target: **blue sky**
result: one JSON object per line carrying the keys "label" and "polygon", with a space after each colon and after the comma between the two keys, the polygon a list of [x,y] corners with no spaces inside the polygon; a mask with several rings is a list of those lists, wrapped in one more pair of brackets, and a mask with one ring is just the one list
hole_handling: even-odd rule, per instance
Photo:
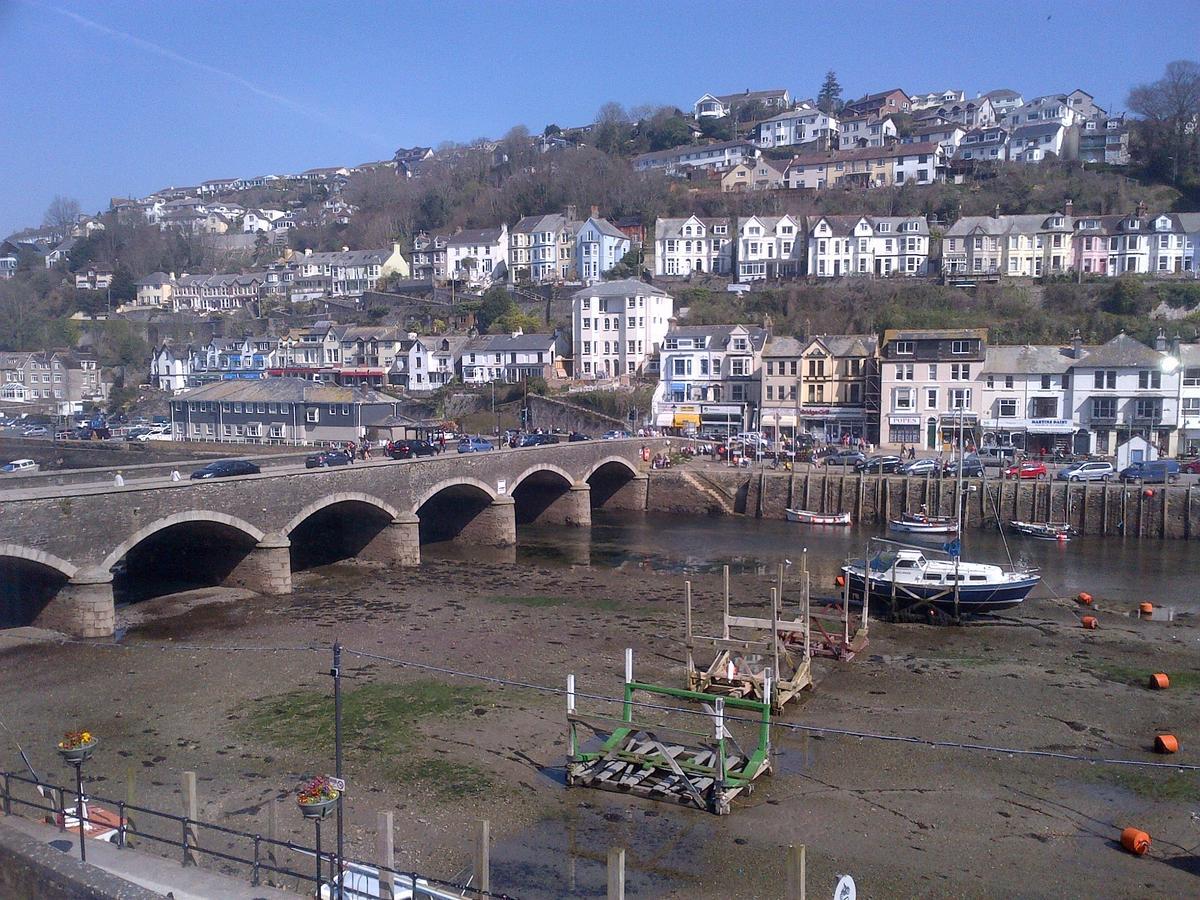
{"label": "blue sky", "polygon": [[689,104],[702,93],[784,86],[801,98],[814,95],[827,68],[837,70],[847,98],[895,86],[914,92],[954,87],[973,93],[1007,86],[1031,95],[1083,87],[1104,107],[1121,109],[1129,85],[1158,78],[1168,61],[1200,56],[1200,19],[1191,3],[1134,4],[1100,2],[858,2],[851,4],[674,2],[670,0],[587,2],[266,2],[0,0],[0,83],[4,89],[0,166],[7,184],[0,210],[0,235],[39,221],[55,193],[77,197],[87,212],[104,208],[110,196],[143,195],[162,186],[389,158],[396,147],[499,135],[518,122],[538,132],[549,122],[568,125],[590,122],[603,102]]}

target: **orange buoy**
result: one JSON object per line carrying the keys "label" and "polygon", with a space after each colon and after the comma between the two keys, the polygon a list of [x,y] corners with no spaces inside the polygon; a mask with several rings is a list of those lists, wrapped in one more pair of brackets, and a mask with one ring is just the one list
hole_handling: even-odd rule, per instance
{"label": "orange buoy", "polygon": [[1084,616],[1081,620],[1082,627],[1089,630],[1095,630],[1098,626],[1098,620],[1093,616]]}
{"label": "orange buoy", "polygon": [[1080,592],[1077,596],[1077,602],[1082,605],[1091,605],[1093,601],[1093,598],[1091,594],[1086,592]]}
{"label": "orange buoy", "polygon": [[1167,673],[1153,673],[1149,679],[1149,688],[1157,690],[1167,689],[1170,683]]}
{"label": "orange buoy", "polygon": [[839,587],[844,587],[846,582],[844,576],[838,575],[835,579],[835,584]]}
{"label": "orange buoy", "polygon": [[1154,747],[1155,751],[1159,753],[1172,754],[1178,752],[1178,742],[1175,736],[1168,734],[1158,734],[1155,738]]}
{"label": "orange buoy", "polygon": [[1126,827],[1121,834],[1121,844],[1123,848],[1132,853],[1139,856],[1143,855],[1149,850],[1151,842],[1150,836],[1143,831],[1134,827]]}
{"label": "orange buoy", "polygon": [[1144,490],[1143,495],[1147,498],[1152,498],[1154,495],[1154,490],[1148,488]]}
{"label": "orange buoy", "polygon": [[1152,615],[1154,608],[1153,604],[1149,602],[1143,602],[1139,604],[1138,610],[1141,615]]}

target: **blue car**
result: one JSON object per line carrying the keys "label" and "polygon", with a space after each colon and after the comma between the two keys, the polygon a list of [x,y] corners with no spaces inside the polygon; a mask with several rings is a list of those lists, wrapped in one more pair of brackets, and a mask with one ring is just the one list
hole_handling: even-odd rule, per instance
{"label": "blue car", "polygon": [[465,437],[458,443],[457,452],[461,454],[465,453],[482,452],[494,450],[494,445],[488,440],[478,436],[474,437]]}

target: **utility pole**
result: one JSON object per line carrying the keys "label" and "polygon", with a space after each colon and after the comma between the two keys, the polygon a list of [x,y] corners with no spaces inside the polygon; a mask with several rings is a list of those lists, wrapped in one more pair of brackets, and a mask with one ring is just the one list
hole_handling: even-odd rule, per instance
{"label": "utility pole", "polygon": [[[343,779],[342,746],[341,647],[340,640],[335,639],[333,650],[333,664],[330,673],[334,680],[335,748],[335,776],[339,779]],[[345,788],[338,793],[336,813],[336,856],[334,874],[334,886],[340,895],[342,886],[338,880],[341,876],[344,854],[344,818],[343,813]]]}

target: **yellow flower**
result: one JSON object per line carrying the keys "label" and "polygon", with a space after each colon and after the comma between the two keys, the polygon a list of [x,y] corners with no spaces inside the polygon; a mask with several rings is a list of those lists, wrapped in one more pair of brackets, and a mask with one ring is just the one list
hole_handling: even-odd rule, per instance
{"label": "yellow flower", "polygon": [[82,743],[89,743],[92,739],[90,732],[84,731],[81,736]]}

